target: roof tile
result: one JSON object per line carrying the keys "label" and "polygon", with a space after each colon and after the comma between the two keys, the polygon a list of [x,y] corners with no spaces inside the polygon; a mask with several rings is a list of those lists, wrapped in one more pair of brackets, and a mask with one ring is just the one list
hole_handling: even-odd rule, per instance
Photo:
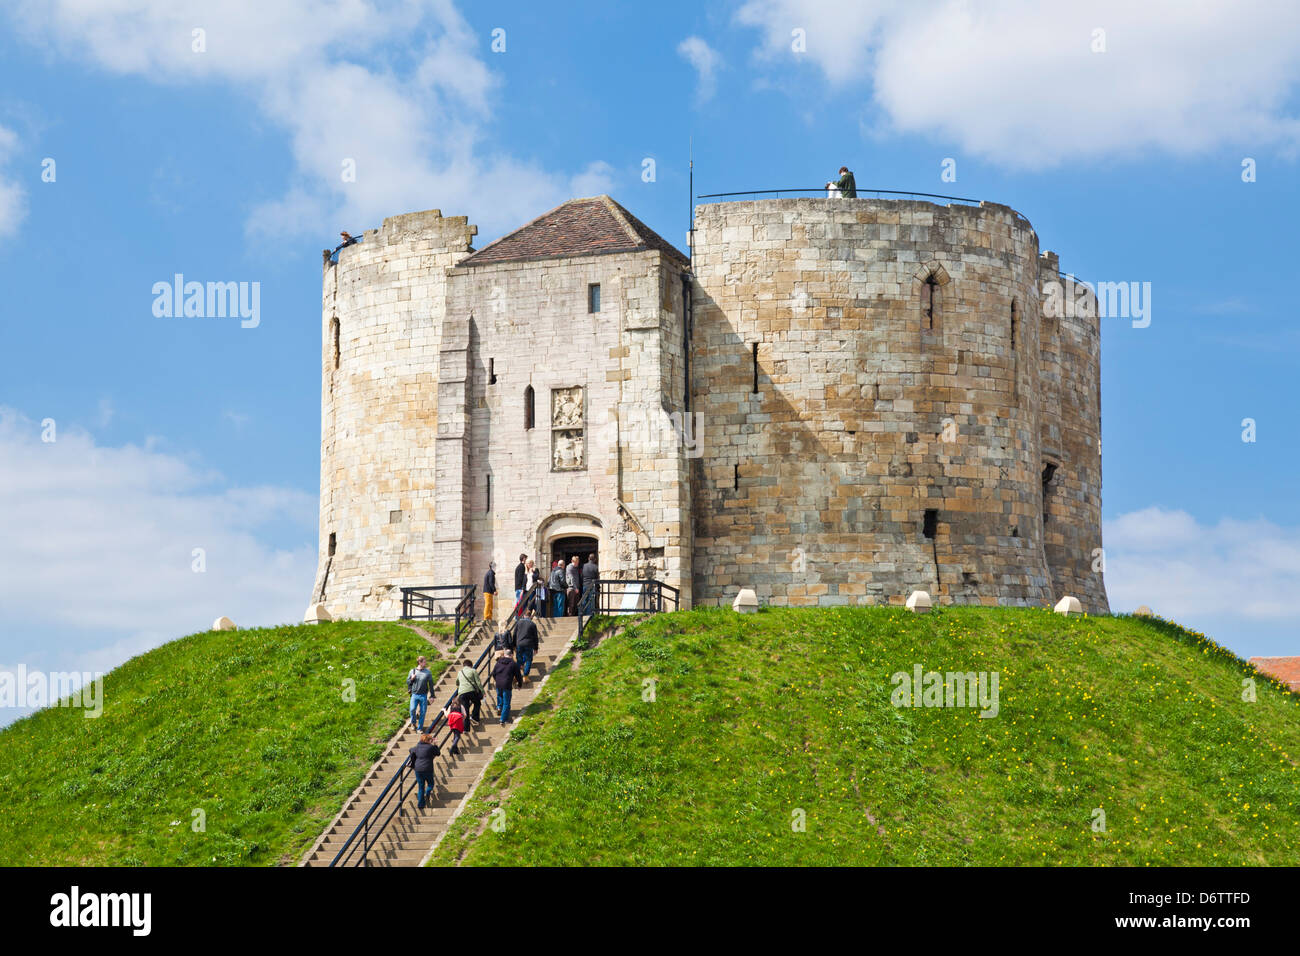
{"label": "roof tile", "polygon": [[687,257],[607,195],[569,200],[460,261],[458,266],[474,266],[507,262],[658,250],[684,263],[688,262]]}

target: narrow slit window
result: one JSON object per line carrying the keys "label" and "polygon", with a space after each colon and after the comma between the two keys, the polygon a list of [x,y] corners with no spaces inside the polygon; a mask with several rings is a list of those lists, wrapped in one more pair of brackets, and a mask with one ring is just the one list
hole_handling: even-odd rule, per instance
{"label": "narrow slit window", "polygon": [[533,387],[530,385],[526,387],[524,395],[524,424],[525,430],[529,430],[533,428],[535,424],[535,393]]}
{"label": "narrow slit window", "polygon": [[331,330],[333,365],[334,370],[340,369],[341,354],[340,341],[340,323],[338,318],[334,317],[331,321]]}
{"label": "narrow slit window", "polygon": [[1049,503],[1050,485],[1058,466],[1054,463],[1045,463],[1042,473],[1042,505],[1043,523],[1046,524],[1049,518]]}
{"label": "narrow slit window", "polygon": [[931,274],[926,279],[921,290],[921,303],[923,315],[925,319],[925,327],[929,330],[933,330],[935,319],[939,309],[939,302],[940,298],[939,285],[935,276]]}
{"label": "narrow slit window", "polygon": [[733,481],[733,490],[739,491],[739,464],[734,464]]}
{"label": "narrow slit window", "polygon": [[336,533],[330,532],[328,540],[328,556],[333,557],[336,552]]}
{"label": "narrow slit window", "polygon": [[1017,345],[1017,308],[1015,302],[1013,301],[1010,308],[1010,343],[1013,353],[1016,349]]}
{"label": "narrow slit window", "polygon": [[758,394],[760,390],[759,387],[759,366],[758,359],[759,343],[755,342],[752,346],[752,354],[753,394]]}
{"label": "narrow slit window", "polygon": [[927,509],[924,511],[923,528],[923,534],[926,539],[935,539],[937,532],[937,525],[938,509]]}
{"label": "narrow slit window", "polygon": [[599,283],[588,284],[588,312],[593,314],[601,312],[601,287]]}
{"label": "narrow slit window", "polygon": [[486,478],[485,491],[485,512],[490,514],[492,507],[492,479],[490,474],[485,476]]}
{"label": "narrow slit window", "polygon": [[490,357],[489,362],[488,376],[490,385],[496,385],[496,377],[494,365],[494,359]]}

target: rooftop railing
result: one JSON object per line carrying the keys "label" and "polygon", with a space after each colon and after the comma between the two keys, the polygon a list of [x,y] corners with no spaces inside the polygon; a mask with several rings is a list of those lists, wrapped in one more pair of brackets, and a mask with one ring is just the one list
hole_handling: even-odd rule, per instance
{"label": "rooftop railing", "polygon": [[[918,197],[928,199],[939,199],[970,204],[979,205],[981,201],[976,199],[913,191],[904,191],[863,187],[856,187],[857,198],[891,196]],[[822,186],[814,188],[797,188],[735,191],[698,195],[697,199],[769,195],[780,198],[782,194],[819,194],[825,199],[828,187]]]}

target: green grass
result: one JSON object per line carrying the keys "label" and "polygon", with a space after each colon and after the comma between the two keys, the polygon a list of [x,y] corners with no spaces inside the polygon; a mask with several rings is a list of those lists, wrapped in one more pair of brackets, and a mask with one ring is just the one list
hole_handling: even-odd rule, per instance
{"label": "green grass", "polygon": [[[1300,699],[1205,637],[1161,620],[1126,617],[1064,618],[1038,609],[946,608],[921,617],[898,608],[767,610],[751,617],[709,608],[651,617],[583,652],[579,670],[564,660],[492,765],[470,805],[440,845],[432,864],[503,865],[775,865],[798,864],[1109,865],[1294,864],[1300,857]],[[983,719],[975,709],[894,707],[891,674],[925,670],[998,672],[1000,711]],[[1256,681],[1256,702],[1243,701],[1244,679]],[[654,701],[642,700],[646,678],[656,680]],[[807,829],[795,831],[800,811]]]}
{"label": "green grass", "polygon": [[[42,710],[0,731],[0,865],[245,865],[294,863],[341,807],[405,717],[405,676],[418,653],[435,660],[438,653],[414,632],[390,623],[341,622],[329,624],[198,633],[138,656],[104,676],[102,716],[87,720],[84,711],[65,707]],[[346,680],[355,682],[355,700],[345,700]],[[426,629],[447,632],[446,625],[422,623]],[[194,832],[200,818],[206,829]]]}

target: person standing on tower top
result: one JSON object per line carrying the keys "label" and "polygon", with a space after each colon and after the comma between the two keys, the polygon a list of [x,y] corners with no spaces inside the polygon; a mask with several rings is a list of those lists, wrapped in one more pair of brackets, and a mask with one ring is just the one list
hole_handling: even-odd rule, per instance
{"label": "person standing on tower top", "polygon": [[846,166],[842,166],[839,171],[840,177],[838,181],[826,184],[828,188],[834,187],[838,189],[842,198],[857,198],[856,193],[856,184],[854,175]]}

